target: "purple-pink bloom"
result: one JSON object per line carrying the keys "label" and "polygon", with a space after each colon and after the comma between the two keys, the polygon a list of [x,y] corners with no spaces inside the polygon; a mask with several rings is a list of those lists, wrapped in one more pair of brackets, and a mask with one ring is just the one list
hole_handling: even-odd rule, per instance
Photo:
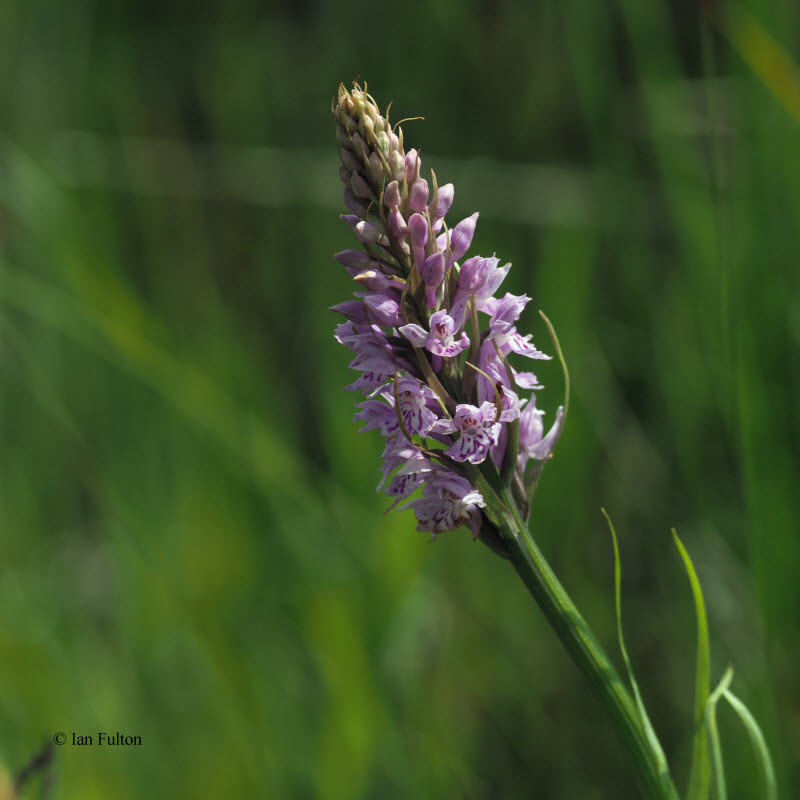
{"label": "purple-pink bloom", "polygon": [[[378,371],[392,376],[407,365],[399,356],[378,327],[377,331],[371,329],[367,332],[350,336],[346,339],[339,339],[356,354],[356,358],[351,361],[349,365],[350,369]],[[378,326],[372,326],[373,329]]]}
{"label": "purple-pink bloom", "polygon": [[536,359],[548,359],[552,358],[537,349],[531,342],[532,335],[528,334],[524,337],[519,334],[514,325],[530,298],[525,295],[518,296],[508,293],[502,299],[494,303],[487,341],[493,340],[504,355],[514,352],[520,355]]}
{"label": "purple-pink bloom", "polygon": [[431,389],[414,378],[404,377],[398,380],[397,393],[398,409],[407,433],[414,435],[424,435],[433,425],[437,419],[437,415],[427,407],[427,402],[434,399],[434,395]]}
{"label": "purple-pink bloom", "polygon": [[454,321],[445,311],[441,310],[431,315],[430,322],[430,331],[427,331],[419,325],[412,323],[399,327],[398,331],[417,347],[423,347],[433,354],[442,357],[452,357],[459,354],[469,347],[471,341],[463,331],[459,340],[455,340],[454,336],[456,329]]}
{"label": "purple-pink bloom", "polygon": [[384,462],[381,470],[383,477],[377,488],[377,492],[383,488],[392,472],[397,470],[394,476],[385,489],[385,493],[399,500],[409,496],[424,482],[428,474],[434,469],[434,465],[420,452],[419,448],[400,434],[388,437],[386,446],[382,455]]}
{"label": "purple-pink bloom", "polygon": [[496,409],[493,403],[486,401],[479,407],[467,404],[458,404],[452,420],[439,419],[431,429],[436,433],[459,433],[459,439],[445,452],[456,461],[468,461],[474,464],[482,463],[486,458],[490,450],[497,442],[501,426],[496,421]]}
{"label": "purple-pink bloom", "polygon": [[423,487],[423,496],[405,504],[402,508],[413,508],[418,522],[418,531],[430,532],[434,535],[455,529],[466,523],[470,526],[475,538],[480,530],[480,514],[477,509],[485,507],[483,496],[466,480],[447,470],[438,468]]}

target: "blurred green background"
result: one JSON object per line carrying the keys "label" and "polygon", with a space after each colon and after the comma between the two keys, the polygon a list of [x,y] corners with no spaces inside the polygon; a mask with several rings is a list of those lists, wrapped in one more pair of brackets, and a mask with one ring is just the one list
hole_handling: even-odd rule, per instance
{"label": "blurred green background", "polygon": [[[685,786],[691,735],[694,623],[689,587],[668,532],[675,525],[695,560],[710,606],[714,680],[733,662],[737,689],[767,731],[786,799],[800,783],[800,581],[800,414],[800,152],[797,5],[789,0],[706,6],[716,23],[703,19],[697,1],[581,0],[344,4],[291,0],[282,3],[7,0],[0,7],[0,762],[15,771],[56,731],[141,735],[141,748],[60,747],[54,765],[57,798],[230,797],[297,798],[635,798],[628,762],[599,706],[508,565],[461,531],[429,544],[407,512],[381,516],[387,500],[375,494],[381,441],[354,425],[347,352],[333,341],[330,307],[353,290],[331,254],[354,243],[341,212],[330,104],[339,82],[361,78],[394,119],[424,115],[403,129],[441,181],[457,185],[453,219],[481,211],[473,251],[514,262],[507,289],[534,297],[523,323],[549,349],[537,306],[556,324],[573,375],[570,423],[540,486],[532,522],[537,540],[615,659],[611,547],[599,508],[606,506],[620,531],[628,645],[679,787]],[[720,711],[731,798],[757,798],[757,771],[734,715]],[[552,361],[538,372],[548,386],[539,403],[552,414],[563,390],[559,367]]]}

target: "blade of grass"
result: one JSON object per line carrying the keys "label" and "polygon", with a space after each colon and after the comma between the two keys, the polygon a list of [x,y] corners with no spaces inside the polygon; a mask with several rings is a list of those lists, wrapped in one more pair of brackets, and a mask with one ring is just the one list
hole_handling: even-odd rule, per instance
{"label": "blade of grass", "polygon": [[719,699],[727,689],[733,677],[733,670],[729,666],[714,691],[708,698],[705,711],[705,726],[708,733],[708,741],[710,748],[710,769],[713,776],[713,794],[714,800],[727,800],[727,794],[722,753],[716,719],[716,707]]}
{"label": "blade of grass", "polygon": [[672,533],[686,570],[693,592],[697,622],[697,655],[695,685],[694,741],[691,771],[687,793],[687,800],[707,800],[709,791],[710,779],[709,746],[705,731],[707,706],[710,686],[710,655],[706,609],[700,584],[692,562],[674,528]]}
{"label": "blade of grass", "polygon": [[562,431],[565,426],[569,408],[570,384],[570,377],[568,368],[554,327],[548,317],[540,309],[539,313],[545,323],[554,346],[556,354],[562,368],[564,379],[565,390],[563,419],[562,424]]}
{"label": "blade of grass", "polygon": [[611,535],[613,544],[615,564],[614,576],[615,592],[615,606],[618,641],[622,657],[632,690],[643,730],[656,757],[659,772],[664,776],[668,776],[668,768],[666,759],[655,731],[647,713],[634,673],[624,639],[621,615],[621,565],[618,542],[613,524],[606,510],[602,508],[601,510],[607,522]]}
{"label": "blade of grass", "polygon": [[721,693],[730,704],[739,716],[745,727],[749,736],[757,759],[762,769],[764,780],[764,799],[769,800],[778,800],[776,776],[765,738],[753,715],[741,700],[740,700],[728,689],[726,684]]}

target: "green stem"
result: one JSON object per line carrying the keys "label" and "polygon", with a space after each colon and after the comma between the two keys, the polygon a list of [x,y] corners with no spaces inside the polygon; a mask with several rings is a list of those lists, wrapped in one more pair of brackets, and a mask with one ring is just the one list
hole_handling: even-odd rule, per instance
{"label": "green stem", "polygon": [[678,800],[678,795],[668,773],[659,768],[658,760],[646,737],[636,706],[617,671],[536,545],[526,527],[514,512],[513,502],[507,495],[503,498],[505,511],[498,527],[508,547],[510,558],[520,576],[575,663],[588,680],[611,717],[620,738],[633,759],[640,784],[645,796],[650,800]]}

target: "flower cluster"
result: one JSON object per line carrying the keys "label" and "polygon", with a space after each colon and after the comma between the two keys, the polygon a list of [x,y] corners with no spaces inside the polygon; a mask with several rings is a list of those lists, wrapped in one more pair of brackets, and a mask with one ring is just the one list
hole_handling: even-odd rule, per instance
{"label": "flower cluster", "polygon": [[355,418],[365,423],[362,430],[377,429],[386,440],[380,490],[414,510],[420,530],[437,534],[467,524],[477,537],[485,523],[486,486],[510,496],[527,517],[534,484],[560,433],[564,411],[560,408],[547,434],[533,395],[522,397],[519,392],[542,388],[533,372],[519,370],[509,362],[512,355],[536,360],[548,358],[515,325],[530,298],[498,291],[511,266],[494,257],[473,256],[463,260],[470,247],[478,218],[477,212],[449,228],[445,218],[454,198],[453,184],[439,186],[433,171],[428,182],[422,175],[420,154],[414,149],[404,150],[402,128],[392,128],[366,90],[356,84],[351,92],[341,86],[333,112],[341,162],[340,173],[349,214],[341,216],[353,230],[362,247],[339,252],[335,257],[357,283],[355,298],[332,307],[347,319],[336,328],[336,339],[355,353],[349,366],[360,374],[346,389],[363,394]]}

